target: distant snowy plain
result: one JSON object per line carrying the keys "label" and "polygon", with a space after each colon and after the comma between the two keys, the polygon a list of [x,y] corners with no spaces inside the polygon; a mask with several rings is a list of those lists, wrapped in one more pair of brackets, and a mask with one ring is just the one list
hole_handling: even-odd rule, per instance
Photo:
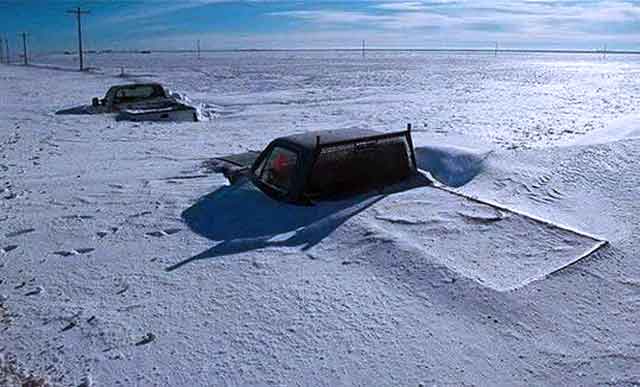
{"label": "distant snowy plain", "polygon": [[[76,65],[72,56],[59,55],[37,58],[35,67],[0,65],[0,353],[14,377],[32,372],[56,384],[135,385],[508,385],[602,385],[631,386],[640,384],[640,252],[638,195],[640,57],[554,54],[472,54],[409,52],[368,52],[364,59],[357,52],[227,52],[202,54],[108,54],[88,56],[91,73],[65,71]],[[591,247],[593,240],[421,184],[408,184],[342,201],[302,208],[274,202],[250,185],[228,186],[224,178],[203,166],[210,157],[264,147],[273,137],[315,129],[370,128],[386,131],[401,130],[412,122],[420,166],[462,194],[490,201],[607,240],[611,245],[565,270],[547,275]],[[113,116],[55,116],[54,111],[89,102],[113,84],[156,80],[202,104],[214,117],[211,121],[179,124],[115,122]]]}

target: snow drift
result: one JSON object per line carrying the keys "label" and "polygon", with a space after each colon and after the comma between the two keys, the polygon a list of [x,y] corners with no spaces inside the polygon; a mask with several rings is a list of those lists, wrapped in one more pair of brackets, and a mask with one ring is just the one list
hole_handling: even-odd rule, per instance
{"label": "snow drift", "polygon": [[450,146],[423,146],[415,149],[418,168],[431,174],[435,179],[444,184],[451,187],[460,187],[468,183],[483,170],[485,161],[492,152],[480,152],[465,148]]}
{"label": "snow drift", "polygon": [[578,138],[571,142],[571,145],[590,145],[603,144],[611,142],[640,137],[640,116],[634,115],[630,115],[614,120],[606,125],[601,129],[595,130],[583,136]]}

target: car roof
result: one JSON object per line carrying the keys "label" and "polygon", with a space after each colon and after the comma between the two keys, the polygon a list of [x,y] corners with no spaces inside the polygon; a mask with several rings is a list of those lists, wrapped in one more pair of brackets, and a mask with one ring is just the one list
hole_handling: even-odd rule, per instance
{"label": "car roof", "polygon": [[337,130],[331,130],[311,131],[292,135],[278,138],[273,142],[277,142],[281,144],[292,144],[310,150],[315,150],[319,138],[320,144],[334,143],[335,142],[353,140],[365,137],[373,136],[381,134],[381,132],[367,129],[341,129]]}
{"label": "car roof", "polygon": [[159,83],[129,83],[131,84],[126,84],[116,85],[112,86],[111,89],[116,88],[124,88],[139,87],[148,86],[157,87],[161,87],[163,86]]}

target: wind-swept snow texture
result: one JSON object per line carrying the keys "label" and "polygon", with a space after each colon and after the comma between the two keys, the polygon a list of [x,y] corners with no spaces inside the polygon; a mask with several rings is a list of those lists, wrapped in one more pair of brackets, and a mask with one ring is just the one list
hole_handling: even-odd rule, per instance
{"label": "wind-swept snow texture", "polygon": [[[469,385],[598,385],[631,386],[640,384],[640,252],[638,199],[640,146],[635,121],[640,103],[640,64],[635,56],[545,55],[498,55],[402,52],[370,52],[365,59],[351,52],[206,52],[199,61],[189,54],[89,55],[86,61],[98,70],[83,74],[59,69],[74,66],[69,56],[44,57],[45,66],[0,66],[0,354],[8,361],[0,365],[0,379],[16,383],[31,373],[61,385],[357,385],[368,386]],[[381,191],[311,207],[297,207],[271,200],[246,182],[235,186],[206,166],[211,157],[262,149],[272,138],[301,131],[358,127],[391,131],[403,128],[413,122],[418,165],[440,183],[416,180]],[[57,110],[87,102],[120,80],[121,64],[130,80],[163,82],[217,113],[212,121],[192,123],[116,123],[110,115],[54,115]],[[591,238],[519,215],[526,213],[610,241],[609,245],[563,270],[554,271],[595,246]],[[455,194],[499,204],[507,210],[478,203]],[[441,182],[456,194],[438,189]]]}

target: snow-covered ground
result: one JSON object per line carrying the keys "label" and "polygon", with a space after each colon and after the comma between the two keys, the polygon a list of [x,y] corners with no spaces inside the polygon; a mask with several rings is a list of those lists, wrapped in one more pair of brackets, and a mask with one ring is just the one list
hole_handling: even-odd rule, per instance
{"label": "snow-covered ground", "polygon": [[[57,384],[132,385],[597,385],[640,385],[640,259],[638,190],[640,57],[572,55],[483,55],[406,52],[370,52],[364,60],[355,52],[246,52],[242,53],[206,53],[199,61],[189,54],[101,55],[88,58],[95,71],[85,74],[63,70],[74,65],[70,56],[50,56],[34,67],[0,66],[0,353],[4,359],[0,371],[44,377]],[[223,177],[202,166],[212,156],[262,148],[273,137],[306,130],[358,127],[397,131],[412,121],[419,165],[459,192],[610,241],[610,245],[584,260],[548,275],[595,245],[591,238],[511,212],[489,207],[414,180],[384,192],[304,208],[274,202],[249,185],[228,186]],[[165,83],[216,113],[213,121],[179,124],[116,122],[111,115],[55,116],[54,111],[90,102],[112,84],[147,79]],[[117,77],[123,64],[128,77]]]}

